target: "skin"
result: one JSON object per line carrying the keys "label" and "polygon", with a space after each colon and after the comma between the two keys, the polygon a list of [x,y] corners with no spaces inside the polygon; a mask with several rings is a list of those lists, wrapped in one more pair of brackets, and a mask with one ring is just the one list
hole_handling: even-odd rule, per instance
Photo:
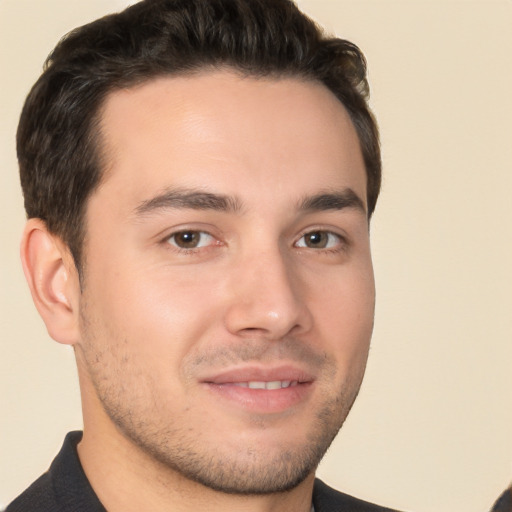
{"label": "skin", "polygon": [[[356,133],[342,104],[321,84],[291,78],[273,79],[242,78],[228,69],[185,77],[159,78],[137,87],[112,93],[104,104],[101,127],[107,166],[103,182],[88,200],[85,262],[82,288],[66,247],[36,220],[29,221],[21,250],[34,298],[53,338],[75,347],[83,403],[84,433],[78,456],[93,487],[108,510],[190,510],[280,510],[309,511],[315,468],[342,424],[358,392],[364,372],[373,324],[374,288],[366,210],[366,176]],[[225,372],[231,372],[231,380],[273,380],[287,372],[300,376],[295,390],[250,390],[226,383]]]}

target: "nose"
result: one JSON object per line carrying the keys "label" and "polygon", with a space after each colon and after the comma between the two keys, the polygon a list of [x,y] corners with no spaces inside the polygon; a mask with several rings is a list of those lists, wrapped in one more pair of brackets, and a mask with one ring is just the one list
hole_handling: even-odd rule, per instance
{"label": "nose", "polygon": [[269,340],[279,340],[288,335],[296,335],[306,332],[311,328],[313,319],[307,303],[307,287],[301,280],[292,264],[283,257],[277,248],[275,251],[262,253],[238,263],[231,273],[230,292],[230,304],[225,313],[225,323],[229,332],[238,336],[247,337],[257,337]]}

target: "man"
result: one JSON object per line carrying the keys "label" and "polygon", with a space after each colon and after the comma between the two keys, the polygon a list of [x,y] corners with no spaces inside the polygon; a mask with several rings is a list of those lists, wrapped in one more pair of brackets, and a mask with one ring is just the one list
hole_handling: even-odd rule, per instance
{"label": "man", "polygon": [[368,107],[364,57],[352,43],[327,37],[288,0],[147,0],[74,31],[58,45],[26,101],[18,131],[18,157],[28,219],[22,240],[22,261],[34,302],[54,340],[74,347],[80,383],[84,423],[83,433],[70,433],[49,471],[10,505],[6,511],[195,510],[368,511],[387,510],[334,491],[315,478],[316,467],[339,430],[355,399],[364,373],[373,323],[374,287],[368,229],[380,187],[380,159],[377,128]]}

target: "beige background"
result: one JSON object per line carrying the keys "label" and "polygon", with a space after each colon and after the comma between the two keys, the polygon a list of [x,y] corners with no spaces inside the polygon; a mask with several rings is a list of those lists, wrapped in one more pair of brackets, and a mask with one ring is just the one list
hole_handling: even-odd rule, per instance
{"label": "beige background", "polygon": [[[368,57],[373,95],[371,100],[381,126],[385,175],[383,191],[372,226],[373,245],[378,291],[376,326],[366,379],[354,410],[318,473],[330,484],[366,499],[415,512],[485,512],[512,478],[512,6],[511,0],[382,1],[301,0],[302,7],[330,30],[360,45]],[[0,259],[0,504],[4,505],[45,469],[68,431],[81,426],[78,394],[72,352],[50,340],[32,305],[18,261],[18,244],[24,219],[14,151],[14,133],[22,101],[40,71],[43,60],[61,35],[75,26],[123,6],[126,0],[0,0]]]}

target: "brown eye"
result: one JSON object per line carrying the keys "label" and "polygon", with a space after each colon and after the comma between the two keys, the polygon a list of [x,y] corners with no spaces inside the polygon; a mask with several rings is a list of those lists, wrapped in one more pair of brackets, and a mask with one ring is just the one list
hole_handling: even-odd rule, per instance
{"label": "brown eye", "polygon": [[313,231],[303,235],[301,238],[296,244],[297,247],[302,247],[314,249],[328,249],[333,248],[340,244],[340,236],[334,233],[326,231]]}
{"label": "brown eye", "polygon": [[209,234],[205,232],[197,231],[180,231],[170,236],[168,240],[170,244],[178,248],[183,249],[193,249],[203,247],[211,244],[213,237]]}
{"label": "brown eye", "polygon": [[324,232],[312,232],[314,233],[309,233],[304,237],[306,246],[312,248],[326,248],[328,241],[328,234]]}

